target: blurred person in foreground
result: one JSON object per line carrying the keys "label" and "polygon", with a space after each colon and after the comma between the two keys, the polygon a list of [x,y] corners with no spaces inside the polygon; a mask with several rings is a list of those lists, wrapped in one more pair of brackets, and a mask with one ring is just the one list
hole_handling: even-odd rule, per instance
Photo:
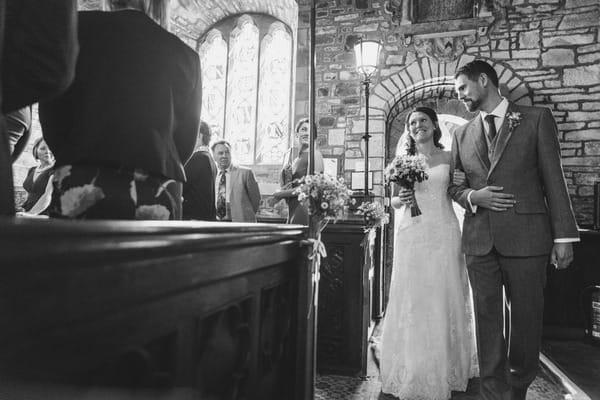
{"label": "blurred person in foreground", "polygon": [[[11,135],[4,123],[5,115],[57,94],[66,88],[73,79],[78,48],[76,34],[77,22],[77,0],[0,0],[0,66],[1,70],[0,103],[0,215],[15,215],[14,196],[11,162],[17,157],[12,159],[9,135]],[[25,141],[22,146],[16,148],[23,149]]]}
{"label": "blurred person in foreground", "polygon": [[200,65],[198,55],[178,38],[166,30],[168,5],[166,0],[103,0],[104,11],[84,11],[79,13],[79,33],[80,53],[77,63],[75,80],[65,93],[49,101],[40,103],[40,120],[44,136],[56,158],[53,193],[50,216],[83,219],[181,219],[181,188],[185,179],[184,164],[193,152],[197,136],[201,101]]}
{"label": "blurred person in foreground", "polygon": [[6,131],[8,134],[9,147],[11,155],[12,164],[19,158],[26,146],[31,136],[32,116],[31,106],[26,106],[26,107],[10,112],[4,115],[6,123]]}

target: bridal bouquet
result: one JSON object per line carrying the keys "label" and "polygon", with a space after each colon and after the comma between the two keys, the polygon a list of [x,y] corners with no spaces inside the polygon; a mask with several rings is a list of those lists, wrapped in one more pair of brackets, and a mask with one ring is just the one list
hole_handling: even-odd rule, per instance
{"label": "bridal bouquet", "polygon": [[[385,170],[385,175],[386,183],[393,182],[408,190],[414,190],[415,183],[422,182],[429,178],[425,171],[427,167],[425,157],[419,154],[416,155],[404,154],[395,157]],[[413,197],[411,207],[411,216],[414,217],[422,214],[419,208],[413,193]]]}
{"label": "bridal bouquet", "polygon": [[383,207],[380,203],[376,202],[363,202],[357,209],[356,215],[362,215],[364,222],[365,226],[364,228],[365,232],[374,230],[378,227],[382,227],[389,222],[389,215],[385,211]]}

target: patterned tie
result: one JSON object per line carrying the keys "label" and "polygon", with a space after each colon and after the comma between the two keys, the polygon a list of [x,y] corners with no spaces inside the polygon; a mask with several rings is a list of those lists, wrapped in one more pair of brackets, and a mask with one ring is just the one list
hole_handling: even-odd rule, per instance
{"label": "patterned tie", "polygon": [[484,118],[488,126],[488,135],[491,141],[493,140],[497,133],[494,121],[495,115],[489,114]]}
{"label": "patterned tie", "polygon": [[219,184],[217,198],[217,209],[216,211],[218,219],[224,219],[226,215],[226,173],[225,169],[220,171]]}

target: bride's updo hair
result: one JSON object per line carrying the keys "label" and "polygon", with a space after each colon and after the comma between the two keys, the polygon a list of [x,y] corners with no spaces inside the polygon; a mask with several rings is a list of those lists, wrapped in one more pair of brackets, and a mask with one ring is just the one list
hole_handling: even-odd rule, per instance
{"label": "bride's updo hair", "polygon": [[410,117],[413,113],[417,112],[421,112],[427,115],[434,124],[433,139],[434,145],[440,149],[444,149],[444,147],[440,142],[442,135],[437,114],[434,110],[428,107],[416,107],[407,115],[405,124],[405,128],[407,137],[406,146],[407,150],[407,154],[412,155],[416,155],[416,143],[414,139],[410,136],[409,131],[409,125]]}

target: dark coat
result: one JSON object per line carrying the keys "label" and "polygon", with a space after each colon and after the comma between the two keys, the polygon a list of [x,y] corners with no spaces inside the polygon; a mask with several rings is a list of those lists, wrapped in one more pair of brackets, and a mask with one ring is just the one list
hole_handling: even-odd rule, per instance
{"label": "dark coat", "polygon": [[185,172],[187,177],[187,181],[183,187],[183,219],[191,219],[211,221],[216,220],[215,196],[215,180],[217,169],[214,160],[209,152],[200,150],[194,153],[185,166]]}
{"label": "dark coat", "polygon": [[10,152],[2,114],[19,109],[56,94],[68,86],[74,75],[75,60],[78,51],[76,36],[76,16],[77,4],[76,0],[0,0],[0,68],[1,74],[0,107],[1,111],[0,116],[0,214],[14,214],[14,201]]}
{"label": "dark coat", "polygon": [[165,30],[142,12],[133,9],[112,12],[90,11],[79,12],[79,36],[80,50],[74,83],[61,96],[39,104],[40,118],[45,140],[56,157],[56,166],[69,165],[88,165],[130,170],[141,169],[151,174],[181,182],[185,181],[184,164],[192,154],[197,137],[201,100],[200,64],[198,54],[174,35]]}

